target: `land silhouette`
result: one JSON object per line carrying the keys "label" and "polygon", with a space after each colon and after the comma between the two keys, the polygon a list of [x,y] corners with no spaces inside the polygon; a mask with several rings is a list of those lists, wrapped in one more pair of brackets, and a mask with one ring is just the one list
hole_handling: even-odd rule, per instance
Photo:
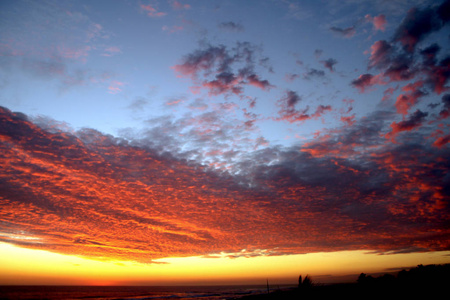
{"label": "land silhouette", "polygon": [[257,295],[251,295],[241,298],[245,300],[270,299],[335,299],[341,296],[345,299],[411,299],[419,297],[426,299],[437,299],[449,294],[448,290],[450,283],[450,264],[442,265],[419,265],[408,270],[402,270],[396,274],[388,273],[375,277],[361,272],[356,282],[352,283],[333,284],[327,285],[314,283],[313,279],[308,275],[303,278],[299,276],[298,287],[285,290],[276,290],[265,294]]}

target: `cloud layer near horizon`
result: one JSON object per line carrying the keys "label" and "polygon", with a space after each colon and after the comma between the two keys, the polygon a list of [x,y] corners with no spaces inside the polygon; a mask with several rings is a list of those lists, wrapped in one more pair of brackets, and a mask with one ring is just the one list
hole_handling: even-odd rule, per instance
{"label": "cloud layer near horizon", "polygon": [[385,252],[449,250],[448,211],[449,184],[448,171],[450,164],[446,149],[434,146],[433,141],[419,131],[396,143],[386,143],[379,131],[389,118],[389,113],[380,111],[350,127],[344,127],[320,140],[289,148],[270,147],[251,153],[238,165],[239,171],[232,174],[205,167],[196,162],[157,152],[145,145],[145,140],[127,141],[102,134],[94,130],[86,129],[72,133],[37,126],[25,115],[1,108],[1,161],[1,241],[28,247],[80,255],[147,262],[161,257],[207,255],[223,252],[232,254],[246,249],[243,255],[279,255],[311,252],[361,249]]}

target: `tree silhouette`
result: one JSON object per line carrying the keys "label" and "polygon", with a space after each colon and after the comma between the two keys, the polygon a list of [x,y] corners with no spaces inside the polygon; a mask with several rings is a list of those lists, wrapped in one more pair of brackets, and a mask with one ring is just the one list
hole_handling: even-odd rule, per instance
{"label": "tree silhouette", "polygon": [[302,277],[300,274],[299,278],[299,282],[298,287],[300,289],[308,289],[312,287],[313,287],[313,283],[309,275],[306,275],[302,282]]}

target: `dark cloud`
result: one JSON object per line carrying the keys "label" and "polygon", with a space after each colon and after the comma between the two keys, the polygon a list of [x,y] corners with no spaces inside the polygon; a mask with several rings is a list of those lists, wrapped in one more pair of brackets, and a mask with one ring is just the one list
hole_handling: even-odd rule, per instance
{"label": "dark cloud", "polygon": [[424,75],[425,73],[425,80],[430,89],[437,94],[440,94],[448,90],[449,88],[447,85],[450,79],[450,56],[446,56],[440,61],[436,65],[431,64],[427,65],[424,65],[423,70]]}
{"label": "dark cloud", "polygon": [[[447,13],[444,12],[450,5],[448,0],[440,4],[421,8],[412,8],[398,27],[391,41],[383,40],[376,41],[371,47],[368,68],[373,68],[381,72],[375,75],[367,74],[360,75],[360,77],[352,81],[352,85],[363,91],[368,87],[375,85],[397,82],[409,85],[409,81],[414,80],[423,83],[420,96],[418,91],[414,96],[411,92],[408,96],[403,93],[400,97],[404,100],[399,102],[417,104],[417,99],[429,93],[433,93],[440,94],[448,90],[448,83],[450,76],[450,56],[439,57],[442,47],[437,43],[426,44],[427,38],[432,33],[444,29],[448,22]],[[417,47],[418,43],[423,44],[422,50]],[[405,114],[407,110],[397,110],[401,113]]]}
{"label": "dark cloud", "polygon": [[351,86],[352,85],[358,89],[359,89],[361,93],[365,92],[367,89],[375,85],[380,83],[380,76],[376,75],[375,76],[371,74],[362,74],[356,79],[351,82]]}
{"label": "dark cloud", "polygon": [[309,119],[321,117],[326,111],[332,110],[331,105],[319,105],[316,110],[313,114],[309,114],[309,105],[300,110],[296,108],[297,104],[303,99],[294,91],[288,90],[282,98],[278,100],[277,104],[280,108],[279,113],[278,111],[279,117],[275,120],[280,120],[287,121],[291,123],[305,121]]}
{"label": "dark cloud", "polygon": [[442,99],[443,107],[439,114],[441,118],[445,119],[446,118],[450,117],[450,94],[447,94],[442,97]]}
{"label": "dark cloud", "polygon": [[436,61],[437,55],[441,49],[441,47],[437,44],[435,43],[431,45],[420,51],[420,53],[423,57],[424,65],[428,66],[432,66],[436,65]]}
{"label": "dark cloud", "polygon": [[301,101],[301,97],[295,92],[293,91],[287,91],[284,99],[286,103],[287,107],[291,108],[295,107],[296,104]]}
{"label": "dark cloud", "polygon": [[244,31],[244,27],[242,24],[230,21],[228,22],[223,22],[218,25],[219,28],[222,29],[229,31],[236,32],[242,32]]}
{"label": "dark cloud", "polygon": [[334,58],[330,58],[328,59],[320,62],[324,65],[324,67],[328,69],[332,72],[334,71],[334,65],[337,64],[337,60],[333,59]]}
{"label": "dark cloud", "polygon": [[323,70],[319,70],[314,68],[309,68],[307,72],[303,74],[303,78],[306,79],[310,79],[316,77],[320,78],[325,76],[325,72]]}
{"label": "dark cloud", "polygon": [[251,85],[259,88],[263,90],[267,90],[273,87],[267,79],[261,79],[259,75],[255,71],[257,67],[271,70],[267,65],[267,60],[265,57],[261,58],[261,51],[258,47],[254,46],[249,43],[237,43],[236,46],[230,49],[223,45],[216,46],[208,45],[201,50],[197,50],[183,58],[182,63],[174,66],[175,71],[184,76],[190,77],[194,82],[202,87],[207,89],[210,95],[231,94],[240,95],[243,91],[245,85]]}
{"label": "dark cloud", "polygon": [[356,33],[355,26],[353,26],[345,28],[341,28],[334,26],[330,27],[330,29],[332,32],[338,35],[346,38],[350,38],[354,36]]}
{"label": "dark cloud", "polygon": [[322,49],[316,49],[314,52],[315,57],[318,58],[322,55],[323,51]]}
{"label": "dark cloud", "polygon": [[394,40],[401,43],[407,52],[413,52],[415,49],[417,44],[424,40],[430,33],[437,31],[449,22],[448,14],[448,10],[450,6],[449,1],[444,1],[441,5],[429,7],[423,9],[415,8],[410,9],[407,15],[397,29],[394,36]]}
{"label": "dark cloud", "polygon": [[148,100],[146,98],[142,97],[138,97],[130,103],[127,108],[131,109],[132,111],[136,112],[144,110],[145,106],[148,104]]}

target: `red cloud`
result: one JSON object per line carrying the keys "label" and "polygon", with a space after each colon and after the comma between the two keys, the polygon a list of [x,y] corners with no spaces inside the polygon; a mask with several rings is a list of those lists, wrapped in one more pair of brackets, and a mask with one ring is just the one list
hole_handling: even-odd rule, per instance
{"label": "red cloud", "polygon": [[371,15],[366,15],[365,18],[368,22],[372,23],[375,29],[376,30],[385,31],[387,22],[385,17],[384,15],[380,15],[373,17],[369,16]]}
{"label": "red cloud", "polygon": [[392,49],[392,46],[387,42],[383,40],[379,40],[374,43],[371,47],[371,55],[369,59],[370,63],[369,64],[370,67],[377,66],[379,66],[378,67],[387,65],[390,61],[390,57]]}
{"label": "red cloud", "polygon": [[[96,258],[149,262],[153,259],[172,256],[197,256],[223,252],[270,253],[278,255],[322,251],[354,250],[358,249],[385,251],[408,249],[414,244],[422,251],[448,250],[448,218],[442,201],[448,196],[443,184],[449,160],[439,148],[422,146],[415,142],[397,147],[374,141],[379,135],[376,119],[370,119],[306,144],[299,151],[298,146],[290,148],[268,147],[246,155],[249,159],[240,162],[237,174],[214,170],[195,161],[177,158],[177,152],[159,154],[153,140],[122,140],[87,129],[72,134],[60,131],[48,131],[32,123],[25,115],[0,108],[0,205],[0,241],[21,246]],[[208,137],[207,130],[214,130],[217,115],[205,114],[197,122],[204,122],[203,133]],[[234,157],[240,153],[210,150],[208,154]],[[438,233],[431,242],[428,238],[430,230]],[[327,111],[327,106],[316,109],[317,114]],[[256,145],[266,144],[265,139],[256,139]]]}
{"label": "red cloud", "polygon": [[392,131],[386,134],[386,138],[388,138],[394,140],[395,136],[399,133],[403,131],[409,131],[417,128],[421,126],[424,119],[428,114],[423,112],[419,110],[418,110],[413,114],[412,114],[408,120],[406,120],[399,122],[394,122],[390,125],[392,129]]}
{"label": "red cloud", "polygon": [[346,125],[351,126],[356,122],[355,119],[355,115],[351,115],[353,116],[341,116],[340,120],[346,124]]}
{"label": "red cloud", "polygon": [[423,85],[423,81],[417,81],[417,82],[409,84],[403,87],[401,90],[407,93],[400,94],[397,98],[395,105],[397,112],[401,114],[406,115],[410,109],[412,107],[418,103],[419,99],[426,94],[420,89]]}
{"label": "red cloud", "polygon": [[450,142],[450,134],[445,136],[437,138],[433,144],[433,146],[440,148],[444,147],[444,146]]}

